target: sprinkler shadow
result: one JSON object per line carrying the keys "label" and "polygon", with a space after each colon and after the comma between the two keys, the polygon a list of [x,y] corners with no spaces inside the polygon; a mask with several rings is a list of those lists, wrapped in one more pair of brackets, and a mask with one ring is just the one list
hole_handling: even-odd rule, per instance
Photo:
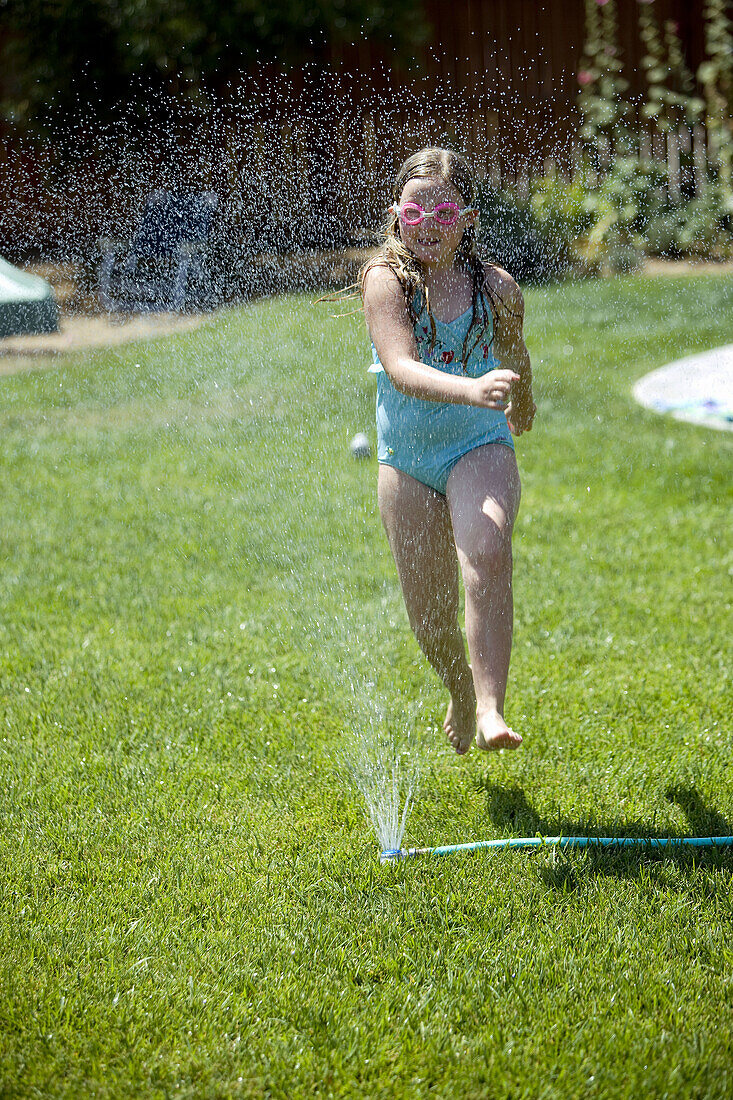
{"label": "sprinkler shadow", "polygon": [[[669,787],[664,794],[667,800],[679,806],[687,817],[690,827],[689,833],[671,829],[660,830],[642,821],[599,821],[591,817],[579,820],[543,816],[532,807],[522,789],[518,787],[505,788],[483,778],[476,785],[487,794],[487,814],[495,828],[501,828],[519,836],[581,836],[638,837],[655,839],[678,838],[689,836],[733,836],[733,822],[707,804],[695,788],[677,785]],[[733,866],[733,854],[730,849],[689,849],[630,848],[622,849],[590,847],[583,849],[583,867],[588,870],[621,878],[634,878],[651,863],[672,863],[681,868]],[[577,861],[569,858],[570,849],[554,850],[553,864],[541,872],[548,886],[567,893],[578,886]]]}

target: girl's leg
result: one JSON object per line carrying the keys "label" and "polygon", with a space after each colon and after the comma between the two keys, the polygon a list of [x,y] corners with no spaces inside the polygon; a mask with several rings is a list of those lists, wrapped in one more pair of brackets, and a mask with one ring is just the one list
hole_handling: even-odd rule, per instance
{"label": "girl's leg", "polygon": [[466,659],[464,641],[458,622],[458,582],[456,553],[448,508],[444,497],[405,473],[382,463],[379,468],[378,495],[380,512],[396,564],[411,626],[423,651],[452,695],[444,727],[457,754],[467,753],[473,740],[475,728],[475,699],[472,675]]}
{"label": "girl's leg", "polygon": [[456,547],[464,581],[466,631],[477,702],[476,744],[482,749],[517,748],[523,738],[508,728],[503,716],[513,629],[512,568],[511,536],[520,500],[520,479],[513,450],[503,445],[493,444],[476,448],[463,457],[451,472],[446,488]]}

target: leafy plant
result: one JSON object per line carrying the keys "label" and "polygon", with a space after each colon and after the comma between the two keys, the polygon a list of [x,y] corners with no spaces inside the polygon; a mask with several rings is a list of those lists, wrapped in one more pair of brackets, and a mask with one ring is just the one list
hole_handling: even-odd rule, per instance
{"label": "leafy plant", "polygon": [[733,29],[727,14],[727,0],[707,0],[705,7],[705,36],[707,59],[698,69],[698,78],[704,89],[706,107],[705,122],[711,142],[717,177],[726,209],[733,211],[732,161],[733,125]]}
{"label": "leafy plant", "polygon": [[[642,65],[647,81],[647,92],[639,113],[639,125],[632,126],[631,112],[621,96],[626,87],[622,74],[614,0],[586,0],[586,41],[583,66],[578,74],[585,169],[569,184],[556,180],[533,187],[533,209],[543,224],[577,231],[570,250],[593,268],[627,269],[645,254],[729,256],[733,194],[731,190],[733,69],[733,37],[725,0],[707,0],[704,11],[707,59],[696,73],[705,98],[699,92],[685,58],[676,23],[669,19],[660,27],[655,0],[638,0],[639,33],[645,48]],[[663,135],[691,127],[704,120],[708,134],[712,177],[709,184],[689,171],[693,154],[678,149],[675,162],[654,161],[644,150],[643,123],[651,124],[655,133]],[[686,182],[680,179],[679,167],[687,168]]]}
{"label": "leafy plant", "polygon": [[624,96],[629,82],[624,78],[618,38],[618,24],[615,0],[585,0],[586,36],[583,59],[577,77],[580,86],[579,105],[582,117],[581,135],[595,164],[607,162],[624,133],[631,108]]}
{"label": "leafy plant", "polygon": [[641,108],[641,119],[652,121],[659,132],[666,132],[682,123],[692,125],[701,118],[705,102],[695,93],[694,80],[686,64],[676,24],[671,20],[666,20],[663,33],[658,22],[654,2],[639,2],[639,33],[647,52],[642,58],[642,64],[647,80],[648,89],[646,101]]}
{"label": "leafy plant", "polygon": [[561,220],[555,223],[550,219],[538,216],[531,201],[522,199],[513,191],[485,186],[480,190],[478,202],[481,213],[481,243],[484,250],[493,260],[509,271],[515,279],[531,282],[543,282],[556,277],[572,266],[574,229],[570,222]]}
{"label": "leafy plant", "polygon": [[571,265],[584,267],[591,271],[621,271],[634,269],[645,255],[660,255],[674,257],[707,255],[721,259],[731,256],[733,220],[724,207],[721,189],[716,185],[680,204],[670,202],[664,166],[653,160],[618,156],[600,180],[587,166],[570,181],[554,176],[539,180],[533,185],[531,206],[542,239],[559,242]]}

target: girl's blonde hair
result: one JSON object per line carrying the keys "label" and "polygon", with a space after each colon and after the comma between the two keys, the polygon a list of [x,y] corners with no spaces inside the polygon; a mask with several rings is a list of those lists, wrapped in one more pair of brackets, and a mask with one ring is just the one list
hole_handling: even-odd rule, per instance
{"label": "girl's blonde hair", "polygon": [[[415,306],[415,301],[424,302],[431,329],[431,349],[435,344],[437,332],[421,264],[401,241],[398,215],[390,212],[383,228],[384,240],[377,254],[364,264],[360,272],[358,285],[363,298],[365,281],[368,271],[377,266],[385,266],[393,271],[401,285],[411,321],[416,324],[419,311]],[[407,182],[413,179],[438,179],[451,184],[459,193],[466,207],[475,206],[476,192],[474,180],[466,159],[456,151],[437,147],[429,147],[416,152],[403,163],[394,182],[392,198],[396,205]],[[492,320],[498,317],[496,301],[486,283],[484,266],[478,254],[476,225],[470,225],[465,228],[456,253],[456,262],[472,279],[472,318],[462,351],[464,371],[470,354],[482,339]]]}

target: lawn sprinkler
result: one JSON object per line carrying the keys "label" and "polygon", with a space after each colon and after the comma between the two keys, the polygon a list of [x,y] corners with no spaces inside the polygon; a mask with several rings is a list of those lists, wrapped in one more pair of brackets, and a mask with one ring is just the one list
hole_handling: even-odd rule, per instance
{"label": "lawn sprinkler", "polygon": [[697,837],[612,837],[557,836],[551,837],[537,836],[524,838],[509,838],[424,848],[386,849],[380,855],[380,863],[388,863],[420,856],[438,856],[486,849],[490,850],[526,848],[647,848],[665,851],[687,847],[698,848],[721,848],[733,846],[733,836]]}

